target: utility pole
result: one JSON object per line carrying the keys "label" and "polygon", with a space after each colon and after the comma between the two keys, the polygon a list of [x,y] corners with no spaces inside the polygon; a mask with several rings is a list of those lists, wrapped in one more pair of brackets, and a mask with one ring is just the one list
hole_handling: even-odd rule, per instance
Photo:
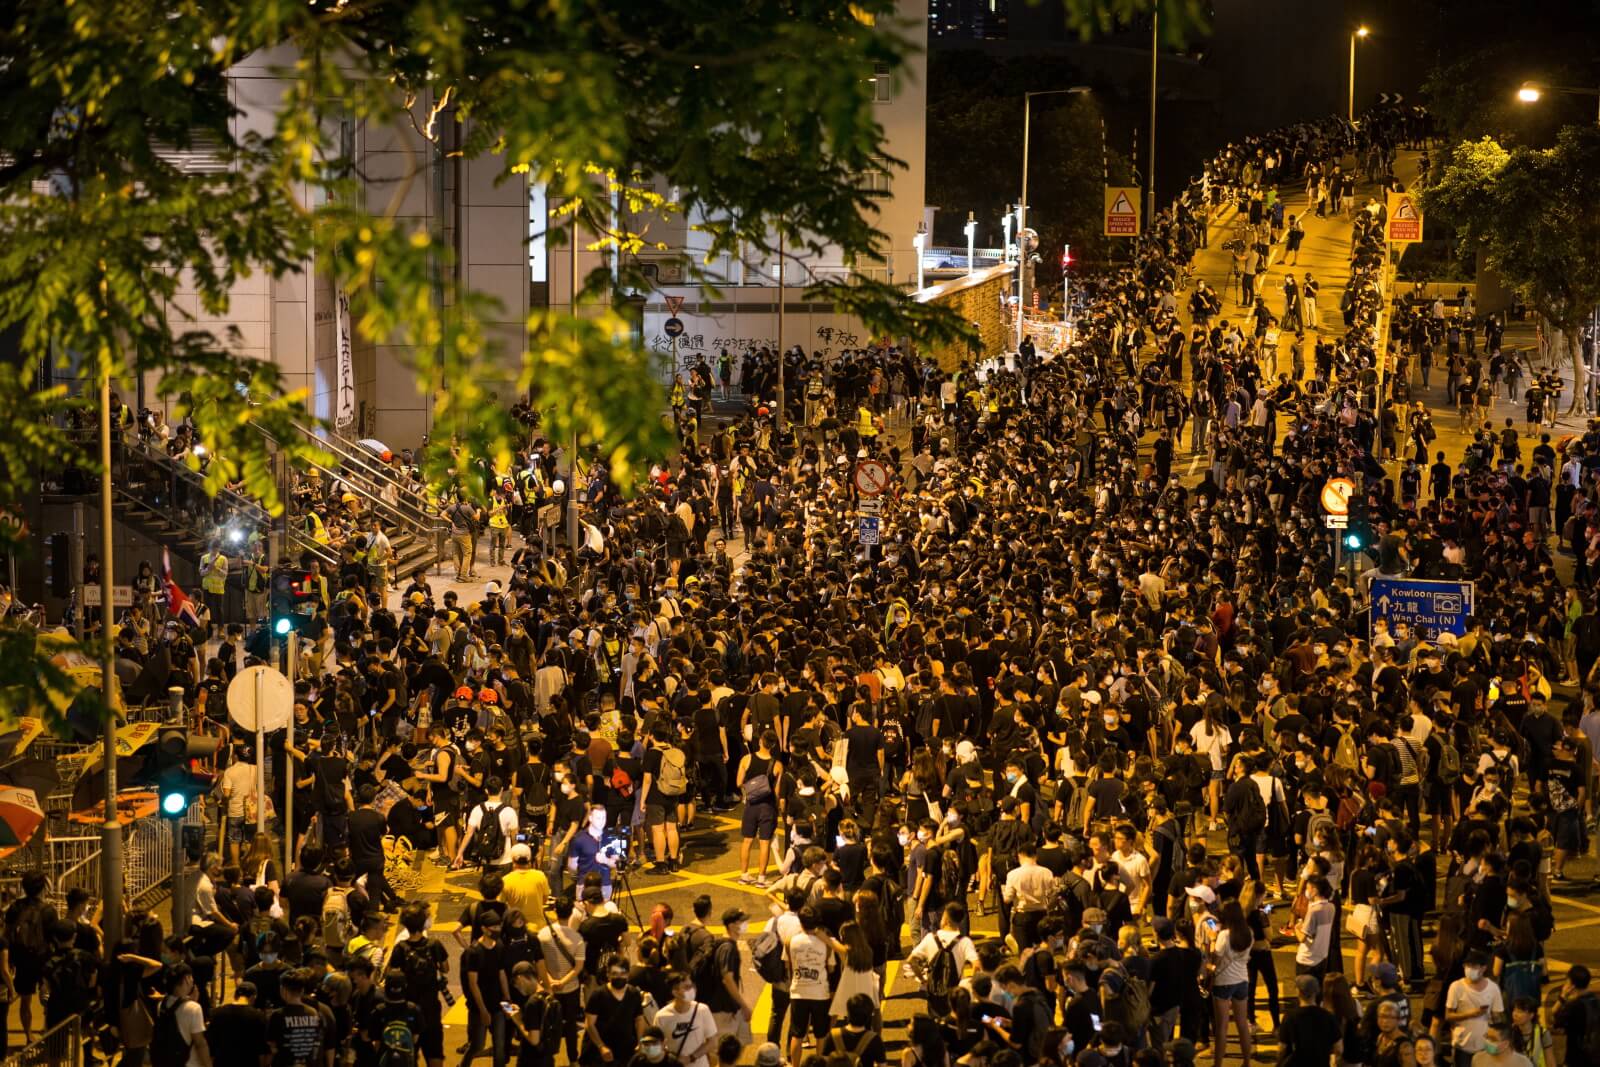
{"label": "utility pole", "polygon": [[777,380],[774,443],[775,449],[785,429],[785,409],[786,401],[784,335],[785,299],[784,284],[784,235],[780,219],[777,237],[777,332]]}
{"label": "utility pole", "polygon": [[1152,7],[1150,82],[1150,98],[1147,179],[1147,206],[1143,229],[1148,233],[1156,212],[1156,187],[1155,183],[1156,167],[1155,159],[1157,99],[1159,8]]}
{"label": "utility pole", "polygon": [[[575,568],[579,544],[580,522],[577,481],[578,459],[578,439],[575,427],[572,436],[568,462],[566,527],[568,544],[573,556]],[[579,284],[578,279],[578,213],[573,210],[570,237],[570,262],[571,284],[570,311],[573,321],[574,340],[581,343],[577,325]],[[673,372],[676,379],[677,369],[675,360]]]}
{"label": "utility pole", "polygon": [[100,456],[102,469],[100,487],[101,565],[101,687],[106,710],[102,741],[105,779],[105,816],[101,831],[101,866],[104,933],[110,946],[120,942],[123,935],[123,835],[117,804],[118,782],[116,768],[116,719],[113,704],[116,683],[114,646],[112,636],[114,548],[112,494],[112,424],[109,357],[103,357],[100,372]]}

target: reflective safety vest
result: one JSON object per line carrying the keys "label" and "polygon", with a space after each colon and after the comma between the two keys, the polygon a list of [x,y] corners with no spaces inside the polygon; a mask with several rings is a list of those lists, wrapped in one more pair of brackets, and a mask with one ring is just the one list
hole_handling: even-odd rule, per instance
{"label": "reflective safety vest", "polygon": [[858,407],[858,429],[861,437],[875,437],[878,431],[874,416],[870,409],[864,405]]}
{"label": "reflective safety vest", "polygon": [[502,502],[495,502],[491,507],[491,512],[489,520],[489,527],[497,529],[510,529],[506,505]]}
{"label": "reflective safety vest", "polygon": [[685,392],[682,385],[675,383],[671,391],[670,398],[671,407],[682,407],[685,401]]}
{"label": "reflective safety vest", "polygon": [[330,538],[325,525],[316,512],[307,512],[304,523],[306,532],[316,542],[320,544],[330,544]]}
{"label": "reflective safety vest", "polygon": [[218,552],[202,557],[202,565],[206,565],[209,560],[209,568],[202,580],[202,587],[207,593],[220,595],[225,592],[228,573],[228,560],[222,553]]}

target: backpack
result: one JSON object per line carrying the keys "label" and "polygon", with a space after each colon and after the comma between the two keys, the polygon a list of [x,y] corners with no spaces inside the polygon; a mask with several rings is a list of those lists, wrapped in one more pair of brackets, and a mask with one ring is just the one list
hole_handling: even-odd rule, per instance
{"label": "backpack", "polygon": [[1122,992],[1114,994],[1101,982],[1102,1014],[1105,1020],[1120,1022],[1128,1035],[1138,1035],[1143,1033],[1150,1020],[1150,1003],[1148,986],[1144,980],[1130,974],[1119,964],[1111,964],[1102,971],[1102,979],[1106,973],[1119,973],[1123,982]]}
{"label": "backpack", "polygon": [[780,983],[788,980],[787,967],[784,957],[784,946],[774,931],[768,929],[759,934],[751,944],[751,950],[753,965],[758,976],[768,983]]}
{"label": "backpack", "polygon": [[88,1006],[88,999],[98,987],[89,965],[92,961],[86,954],[74,948],[63,952],[58,952],[45,960],[42,976],[46,984],[46,994],[54,1012],[60,1017],[81,1012]]}
{"label": "backpack", "polygon": [[19,907],[9,937],[14,949],[26,950],[16,954],[20,957],[25,955],[38,959],[46,955],[49,948],[44,929],[44,907],[40,902],[24,900]]}
{"label": "backpack", "polygon": [[956,901],[964,902],[966,898],[966,888],[963,867],[958,849],[953,846],[947,846],[941,855],[938,887],[941,898],[946,902]]}
{"label": "backpack", "polygon": [[933,997],[945,997],[958,986],[961,978],[960,969],[955,953],[955,945],[960,939],[959,935],[946,942],[935,933],[934,937],[938,946],[934,956],[928,965],[924,984],[926,992]]}
{"label": "backpack", "polygon": [[1554,932],[1555,922],[1551,902],[1541,894],[1530,896],[1529,907],[1530,918],[1537,938],[1542,942],[1549,939]]}
{"label": "backpack", "polygon": [[1243,802],[1237,815],[1235,831],[1241,837],[1250,837],[1260,833],[1266,828],[1268,819],[1267,807],[1254,780],[1248,777],[1249,788],[1243,791]]}
{"label": "backpack", "polygon": [[1486,752],[1489,757],[1491,767],[1497,770],[1501,777],[1501,791],[1508,799],[1513,795],[1516,782],[1516,775],[1513,763],[1513,755],[1509,749],[1504,757],[1497,755],[1491,746]]}
{"label": "backpack", "polygon": [[178,1009],[186,1001],[175,999],[170,999],[158,1006],[152,1039],[149,1048],[149,1062],[152,1067],[185,1067],[190,1053],[190,1044],[184,1037],[179,1026]]}
{"label": "backpack", "polygon": [[[684,927],[667,937],[663,943],[661,952],[668,968],[673,971],[694,974],[703,954],[713,946],[715,939],[703,926]],[[696,940],[696,934],[701,935],[700,940]]]}
{"label": "backpack", "polygon": [[828,1038],[832,1048],[829,1059],[836,1055],[845,1058],[851,1067],[859,1067],[862,1055],[867,1047],[876,1035],[870,1028],[863,1033],[853,1050],[846,1044],[846,1034],[843,1028],[835,1028],[829,1031]]}
{"label": "backpack", "polygon": [[1354,729],[1340,729],[1338,739],[1335,745],[1332,760],[1334,765],[1353,772],[1359,768],[1359,756],[1354,737]]}
{"label": "backpack", "polygon": [[329,888],[326,895],[321,916],[322,945],[338,958],[342,958],[343,949],[355,935],[348,903],[349,888]]}
{"label": "backpack", "polygon": [[429,950],[432,943],[429,939],[421,938],[397,942],[392,950],[391,961],[394,967],[402,972],[405,978],[406,999],[423,1006],[433,1003],[439,998],[440,976],[437,964]]}
{"label": "backpack", "polygon": [[890,940],[889,949],[889,958],[898,959],[903,951],[900,934],[906,918],[904,887],[894,877],[882,876],[879,880],[880,891],[877,895]]}
{"label": "backpack", "polygon": [[1459,752],[1453,743],[1447,740],[1441,740],[1437,773],[1437,780],[1446,785],[1452,785],[1461,778],[1461,761]]}
{"label": "backpack", "polygon": [[681,749],[671,747],[662,752],[661,772],[656,786],[663,795],[676,797],[684,794],[687,788],[687,759]]}
{"label": "backpack", "polygon": [[500,813],[504,805],[498,804],[491,808],[485,803],[481,808],[480,826],[475,830],[467,851],[467,857],[483,866],[499,863],[504,852],[505,844],[505,836],[500,819]]}
{"label": "backpack", "polygon": [[[716,958],[718,949],[724,944],[735,944],[731,938],[712,939],[704,949],[691,956],[691,970],[697,989],[712,990],[722,987],[722,975]],[[781,958],[781,942],[778,950]]]}
{"label": "backpack", "polygon": [[402,1019],[392,1019],[385,1024],[381,1033],[379,1057],[377,1061],[380,1067],[415,1067],[417,1054],[415,1037],[406,1021]]}
{"label": "backpack", "polygon": [[620,797],[625,799],[633,797],[635,789],[635,784],[629,772],[620,762],[614,762],[609,778],[610,788]]}

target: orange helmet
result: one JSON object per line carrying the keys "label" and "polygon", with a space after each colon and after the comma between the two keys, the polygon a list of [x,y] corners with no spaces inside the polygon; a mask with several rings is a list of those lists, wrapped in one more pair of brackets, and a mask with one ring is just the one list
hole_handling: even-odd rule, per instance
{"label": "orange helmet", "polygon": [[474,692],[470,686],[461,686],[456,690],[454,695],[457,700],[472,700],[474,697]]}
{"label": "orange helmet", "polygon": [[478,692],[478,700],[483,703],[488,704],[498,704],[498,695],[495,690],[488,688],[484,688]]}

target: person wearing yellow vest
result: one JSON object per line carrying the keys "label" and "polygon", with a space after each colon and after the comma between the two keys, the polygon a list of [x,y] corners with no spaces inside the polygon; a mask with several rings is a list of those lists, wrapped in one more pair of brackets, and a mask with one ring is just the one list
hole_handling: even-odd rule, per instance
{"label": "person wearing yellow vest", "polygon": [[331,539],[327,529],[321,517],[315,511],[307,510],[304,520],[305,531],[317,544],[331,544]]}
{"label": "person wearing yellow vest", "polygon": [[491,536],[490,563],[494,566],[501,566],[508,562],[510,535],[509,504],[504,493],[497,490],[492,497],[489,512],[488,524]]}
{"label": "person wearing yellow vest", "polygon": [[219,625],[225,621],[225,599],[229,562],[217,542],[213,541],[199,561],[201,584],[209,615],[209,624]]}
{"label": "person wearing yellow vest", "polygon": [[859,405],[857,414],[858,432],[864,446],[870,445],[876,441],[882,427],[881,421],[872,410],[868,402],[864,402]]}
{"label": "person wearing yellow vest", "polygon": [[266,617],[268,610],[268,593],[270,574],[266,556],[265,543],[261,541],[254,541],[249,559],[244,560],[245,596],[247,623],[252,625]]}

